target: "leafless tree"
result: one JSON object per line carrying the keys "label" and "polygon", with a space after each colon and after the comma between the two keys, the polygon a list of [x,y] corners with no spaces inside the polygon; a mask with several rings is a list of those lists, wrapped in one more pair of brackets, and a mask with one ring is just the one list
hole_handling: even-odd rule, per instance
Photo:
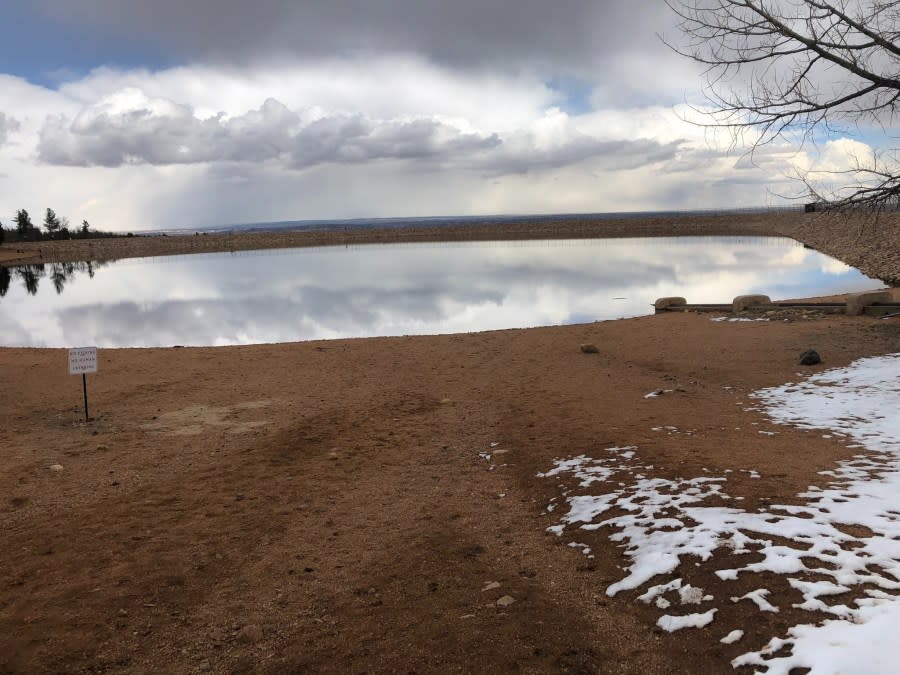
{"label": "leafless tree", "polygon": [[[755,150],[779,138],[813,144],[837,131],[876,132],[893,141],[895,117],[900,105],[900,2],[872,0],[664,0],[678,16],[683,41],[665,40],[674,50],[706,66],[705,92],[711,106],[707,124],[731,129],[738,135],[751,133],[750,142]],[[834,208],[862,207],[879,210],[900,205],[900,154],[896,147],[884,149],[872,157],[858,159],[854,168],[831,175],[839,184],[826,198]],[[802,177],[813,199],[824,200],[808,177]]]}

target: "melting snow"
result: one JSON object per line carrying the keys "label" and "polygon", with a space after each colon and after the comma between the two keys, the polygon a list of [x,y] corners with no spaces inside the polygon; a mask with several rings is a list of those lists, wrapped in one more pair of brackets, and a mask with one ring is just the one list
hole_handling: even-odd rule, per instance
{"label": "melting snow", "polygon": [[720,640],[721,643],[727,644],[731,644],[741,639],[744,635],[744,631],[740,630],[733,630]]}
{"label": "melting snow", "polygon": [[682,616],[664,615],[659,618],[656,625],[668,632],[672,632],[686,628],[700,628],[709,625],[713,620],[717,609],[714,608],[704,613],[691,614]]}
{"label": "melting snow", "polygon": [[732,597],[731,599],[734,603],[746,599],[750,600],[755,603],[760,610],[769,612],[778,613],[779,609],[770,603],[766,598],[770,593],[769,589],[761,588],[739,597]]}
{"label": "melting snow", "polygon": [[[812,487],[799,495],[804,505],[769,505],[752,512],[729,506],[726,491],[728,477],[652,478],[636,457],[635,448],[609,448],[601,458],[582,456],[557,462],[543,477],[573,475],[582,489],[604,482],[602,493],[568,495],[559,524],[547,529],[557,534],[611,528],[610,540],[621,543],[630,562],[624,576],[606,589],[608,595],[640,587],[656,577],[675,574],[684,556],[707,562],[715,551],[761,554],[758,561],[715,571],[722,581],[766,573],[785,575],[789,584],[803,596],[799,609],[830,614],[834,619],[791,627],[783,637],[774,636],[764,647],[736,658],[732,664],[765,667],[768,674],[789,672],[794,668],[810,668],[815,673],[860,672],[896,672],[896,645],[900,615],[900,354],[859,360],[845,368],[826,371],[800,382],[764,390],[753,395],[774,422],[838,434],[862,452],[822,474],[831,479],[824,488]],[[657,624],[666,631],[705,626],[714,621],[715,608],[706,612],[684,616],[662,615]],[[638,599],[665,609],[671,604],[663,594],[690,588],[679,578],[649,588]],[[762,612],[779,610],[766,598],[770,590],[763,587],[734,600],[752,600]],[[836,603],[830,596],[849,593],[856,599]],[[734,630],[722,642],[741,639]]]}
{"label": "melting snow", "polygon": [[767,322],[770,320],[767,318],[756,318],[736,317],[732,317],[722,316],[709,319],[714,322]]}

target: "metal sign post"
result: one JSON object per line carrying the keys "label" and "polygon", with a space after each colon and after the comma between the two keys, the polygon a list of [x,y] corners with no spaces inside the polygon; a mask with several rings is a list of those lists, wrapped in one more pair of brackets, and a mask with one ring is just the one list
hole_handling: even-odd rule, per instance
{"label": "metal sign post", "polygon": [[86,382],[86,373],[97,373],[97,347],[83,347],[70,349],[68,353],[69,375],[82,374],[85,418],[85,422],[89,421],[88,402]]}

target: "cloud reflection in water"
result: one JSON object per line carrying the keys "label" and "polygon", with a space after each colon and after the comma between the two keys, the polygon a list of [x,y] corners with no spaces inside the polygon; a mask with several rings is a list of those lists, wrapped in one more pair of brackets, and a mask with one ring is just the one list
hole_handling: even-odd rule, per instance
{"label": "cloud reflection in water", "polygon": [[881,284],[838,262],[789,240],[777,238],[689,237],[673,238],[377,245],[185,256],[122,261],[97,270],[95,276],[70,276],[63,293],[47,283],[32,297],[15,279],[0,304],[0,345],[67,346],[94,344],[104,347],[237,344],[360,336],[445,333],[580,322],[648,314],[656,297],[682,294],[691,302],[727,302],[740,293],[764,292],[777,299],[878,288]]}

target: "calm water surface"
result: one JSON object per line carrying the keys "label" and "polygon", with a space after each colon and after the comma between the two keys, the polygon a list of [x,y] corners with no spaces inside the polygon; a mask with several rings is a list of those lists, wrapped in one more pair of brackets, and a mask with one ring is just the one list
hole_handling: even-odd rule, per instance
{"label": "calm water surface", "polygon": [[650,314],[656,297],[681,294],[691,302],[729,302],[735,295],[760,292],[781,299],[879,288],[884,285],[837,261],[787,239],[752,237],[686,237],[681,238],[406,244],[294,249],[126,260],[102,265],[46,265],[42,268],[13,268],[0,282],[0,344],[7,346],[81,346],[119,347],[267,343],[326,338],[459,332],[585,322]]}

